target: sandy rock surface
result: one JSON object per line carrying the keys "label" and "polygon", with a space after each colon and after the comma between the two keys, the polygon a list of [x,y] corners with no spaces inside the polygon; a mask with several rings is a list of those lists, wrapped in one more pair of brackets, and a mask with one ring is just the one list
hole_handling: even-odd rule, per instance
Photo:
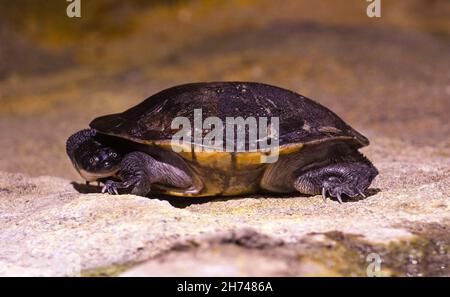
{"label": "sandy rock surface", "polygon": [[[67,275],[78,271],[90,273],[100,268],[116,266],[127,275],[261,275],[290,275],[341,274],[359,263],[330,264],[335,256],[320,256],[323,246],[339,244],[339,240],[330,235],[339,232],[369,247],[363,253],[369,254],[370,247],[386,247],[386,255],[392,256],[388,247],[397,244],[406,248],[403,253],[410,254],[415,241],[420,241],[430,226],[439,226],[441,233],[429,240],[442,240],[438,245],[444,262],[434,263],[437,267],[427,267],[449,275],[448,254],[450,211],[450,174],[448,157],[432,157],[432,148],[426,157],[420,157],[421,152],[410,150],[410,154],[403,152],[401,159],[392,151],[388,160],[369,150],[381,173],[368,192],[368,198],[347,200],[343,205],[331,200],[323,202],[321,197],[242,197],[226,199],[211,199],[147,198],[129,195],[112,196],[101,194],[82,194],[84,190],[99,191],[96,187],[87,188],[64,179],[52,177],[30,177],[20,174],[0,173],[0,243],[0,275]],[[407,270],[397,268],[385,273],[407,274]],[[360,252],[356,247],[346,246],[350,253]],[[250,264],[254,261],[260,263],[258,270]],[[135,265],[151,257],[148,263]],[[311,249],[317,249],[317,253],[311,253]],[[358,275],[358,269],[350,272]],[[418,273],[428,273],[419,269]]]}

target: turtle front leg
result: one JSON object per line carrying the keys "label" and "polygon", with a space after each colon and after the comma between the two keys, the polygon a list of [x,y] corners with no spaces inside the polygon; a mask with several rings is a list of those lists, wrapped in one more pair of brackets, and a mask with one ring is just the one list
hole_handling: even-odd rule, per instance
{"label": "turtle front leg", "polygon": [[192,178],[184,171],[174,166],[159,161],[147,154],[142,152],[132,152],[125,156],[120,165],[120,168],[117,175],[122,181],[116,181],[110,180],[106,181],[102,191],[103,193],[118,194],[118,189],[131,188],[131,194],[145,196],[150,192],[152,184],[159,183],[180,188],[189,188],[192,184]]}
{"label": "turtle front leg", "polygon": [[340,163],[336,163],[323,167],[306,171],[294,180],[294,187],[301,193],[313,195],[321,194],[326,201],[327,194],[337,199],[341,204],[342,200],[341,196],[344,194],[350,197],[354,197],[358,195],[364,196],[364,191],[368,188],[372,181],[378,173],[377,169],[368,161],[359,161],[361,162]]}

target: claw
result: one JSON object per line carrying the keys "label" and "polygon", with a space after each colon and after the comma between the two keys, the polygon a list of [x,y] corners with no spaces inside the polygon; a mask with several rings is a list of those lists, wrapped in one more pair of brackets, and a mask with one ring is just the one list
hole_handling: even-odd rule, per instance
{"label": "claw", "polygon": [[359,189],[358,191],[361,196],[365,198],[366,198],[366,196],[363,192],[363,191]]}
{"label": "claw", "polygon": [[342,204],[343,202],[341,196],[341,195],[339,192],[336,197],[339,203]]}
{"label": "claw", "polygon": [[323,200],[325,203],[327,199],[326,194],[326,190],[324,186],[322,189],[322,194]]}
{"label": "claw", "polygon": [[107,181],[103,187],[102,189],[102,193],[106,193],[106,192],[111,195],[115,195],[113,194],[119,195],[117,188],[112,181]]}

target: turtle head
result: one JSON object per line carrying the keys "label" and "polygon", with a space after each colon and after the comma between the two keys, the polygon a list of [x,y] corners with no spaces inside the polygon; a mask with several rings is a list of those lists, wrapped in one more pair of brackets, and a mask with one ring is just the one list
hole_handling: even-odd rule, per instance
{"label": "turtle head", "polygon": [[97,135],[96,131],[92,129],[85,129],[87,130],[82,130],[70,136],[66,143],[66,151],[74,166],[83,178],[87,181],[93,181],[115,175],[119,168],[122,157],[117,150],[101,141]]}

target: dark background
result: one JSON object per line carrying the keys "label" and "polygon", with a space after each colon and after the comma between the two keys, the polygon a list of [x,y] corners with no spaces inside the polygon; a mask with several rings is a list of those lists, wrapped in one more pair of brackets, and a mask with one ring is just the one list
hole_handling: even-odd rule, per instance
{"label": "dark background", "polygon": [[82,18],[67,18],[66,12],[67,1],[0,0],[0,152],[0,170],[38,175],[53,175],[79,179],[65,155],[65,140],[73,132],[86,126],[92,118],[102,114],[122,111],[161,89],[177,84],[196,81],[243,80],[264,82],[291,89],[325,104],[377,144],[368,154],[381,159],[393,149],[405,145],[410,149],[434,147],[434,154],[449,155],[450,70],[450,0],[382,0],[382,18],[369,18],[366,14],[367,2],[362,0],[282,1],[118,1],[110,0],[82,1]]}

